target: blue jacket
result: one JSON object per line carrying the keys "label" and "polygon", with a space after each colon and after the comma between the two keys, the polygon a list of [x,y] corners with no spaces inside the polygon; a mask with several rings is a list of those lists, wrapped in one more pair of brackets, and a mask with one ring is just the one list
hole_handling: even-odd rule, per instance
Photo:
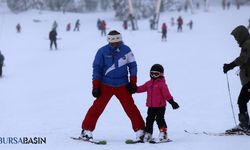
{"label": "blue jacket", "polygon": [[130,74],[130,76],[136,76],[137,74],[137,66],[133,53],[132,53],[130,48],[122,43],[121,44],[118,49],[113,48],[110,44],[108,44],[100,48],[96,54],[95,59],[93,63],[93,80],[99,80],[101,83],[112,86],[117,87],[128,84],[128,70]]}

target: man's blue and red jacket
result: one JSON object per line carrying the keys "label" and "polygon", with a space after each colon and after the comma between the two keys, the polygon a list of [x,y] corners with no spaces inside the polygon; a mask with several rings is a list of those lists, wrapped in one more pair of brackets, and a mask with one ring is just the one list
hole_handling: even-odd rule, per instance
{"label": "man's blue and red jacket", "polygon": [[122,86],[128,84],[128,72],[130,73],[130,77],[134,77],[136,81],[137,69],[137,65],[134,56],[129,47],[122,43],[121,43],[119,47],[120,48],[115,49],[109,44],[106,45],[102,47],[97,51],[93,64],[93,75],[92,77],[93,81],[97,81],[110,86],[117,87]]}

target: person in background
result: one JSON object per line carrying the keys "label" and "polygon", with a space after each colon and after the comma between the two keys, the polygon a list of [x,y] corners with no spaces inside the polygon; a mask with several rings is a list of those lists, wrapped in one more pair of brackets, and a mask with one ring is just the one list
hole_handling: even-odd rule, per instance
{"label": "person in background", "polygon": [[68,23],[66,27],[66,31],[70,31],[71,29],[71,23]]}
{"label": "person in background", "polygon": [[191,31],[193,27],[193,21],[191,19],[190,22],[187,24],[189,27]]}
{"label": "person in background", "polygon": [[72,31],[79,31],[80,29],[80,20],[78,18],[75,24],[74,30]]}
{"label": "person in background", "polygon": [[101,23],[101,36],[106,36],[106,24],[105,20],[102,20]]}
{"label": "person in background", "polygon": [[167,38],[167,26],[165,22],[162,24],[162,41],[166,40],[165,41],[168,39]]}
{"label": "person in background", "polygon": [[3,54],[2,54],[0,50],[0,77],[2,77],[2,69],[4,65],[4,62],[5,58]]}
{"label": "person in background", "polygon": [[21,32],[21,26],[19,22],[16,26],[16,30],[18,34],[19,33]]}
{"label": "person in background", "polygon": [[178,24],[177,31],[178,32],[182,32],[182,30],[183,20],[181,16],[179,16],[177,20],[177,26]]}
{"label": "person in background", "polygon": [[50,31],[49,35],[50,45],[50,50],[54,49],[52,47],[54,44],[56,51],[57,49],[57,33],[55,28],[54,28]]}

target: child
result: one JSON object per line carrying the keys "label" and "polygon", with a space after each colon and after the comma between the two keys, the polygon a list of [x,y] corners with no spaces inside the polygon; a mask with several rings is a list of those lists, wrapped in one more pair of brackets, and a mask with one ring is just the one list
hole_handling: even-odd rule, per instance
{"label": "child", "polygon": [[141,86],[140,85],[137,89],[137,93],[147,92],[147,100],[146,104],[148,108],[146,122],[145,133],[144,138],[144,142],[152,140],[153,128],[153,124],[155,120],[156,120],[158,127],[160,131],[159,138],[160,141],[166,140],[168,139],[167,132],[167,125],[165,121],[164,117],[166,106],[166,101],[167,101],[171,104],[173,109],[175,109],[179,108],[179,106],[173,99],[173,98],[170,93],[164,78],[164,68],[159,64],[155,64],[151,67],[150,74],[151,79]]}
{"label": "child", "polygon": [[168,39],[167,38],[167,26],[165,22],[162,24],[162,41],[166,40],[165,41]]}

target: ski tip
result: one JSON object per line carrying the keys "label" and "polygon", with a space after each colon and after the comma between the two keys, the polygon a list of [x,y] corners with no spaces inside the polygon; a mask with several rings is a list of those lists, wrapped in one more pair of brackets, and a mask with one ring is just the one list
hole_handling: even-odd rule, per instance
{"label": "ski tip", "polygon": [[160,141],[153,140],[149,141],[150,144],[154,144],[163,143],[173,142],[173,140],[169,139]]}
{"label": "ski tip", "polygon": [[99,141],[95,144],[103,145],[106,145],[107,143],[107,141],[105,140],[101,140],[103,141]]}
{"label": "ski tip", "polygon": [[124,142],[127,144],[133,144],[140,143],[144,143],[144,142],[140,140],[138,141],[130,139],[128,139]]}
{"label": "ski tip", "polygon": [[71,139],[76,140],[80,140],[81,141],[93,143],[99,145],[106,145],[107,143],[107,141],[105,140],[97,140],[89,139],[91,140],[86,140],[80,137],[70,137]]}

